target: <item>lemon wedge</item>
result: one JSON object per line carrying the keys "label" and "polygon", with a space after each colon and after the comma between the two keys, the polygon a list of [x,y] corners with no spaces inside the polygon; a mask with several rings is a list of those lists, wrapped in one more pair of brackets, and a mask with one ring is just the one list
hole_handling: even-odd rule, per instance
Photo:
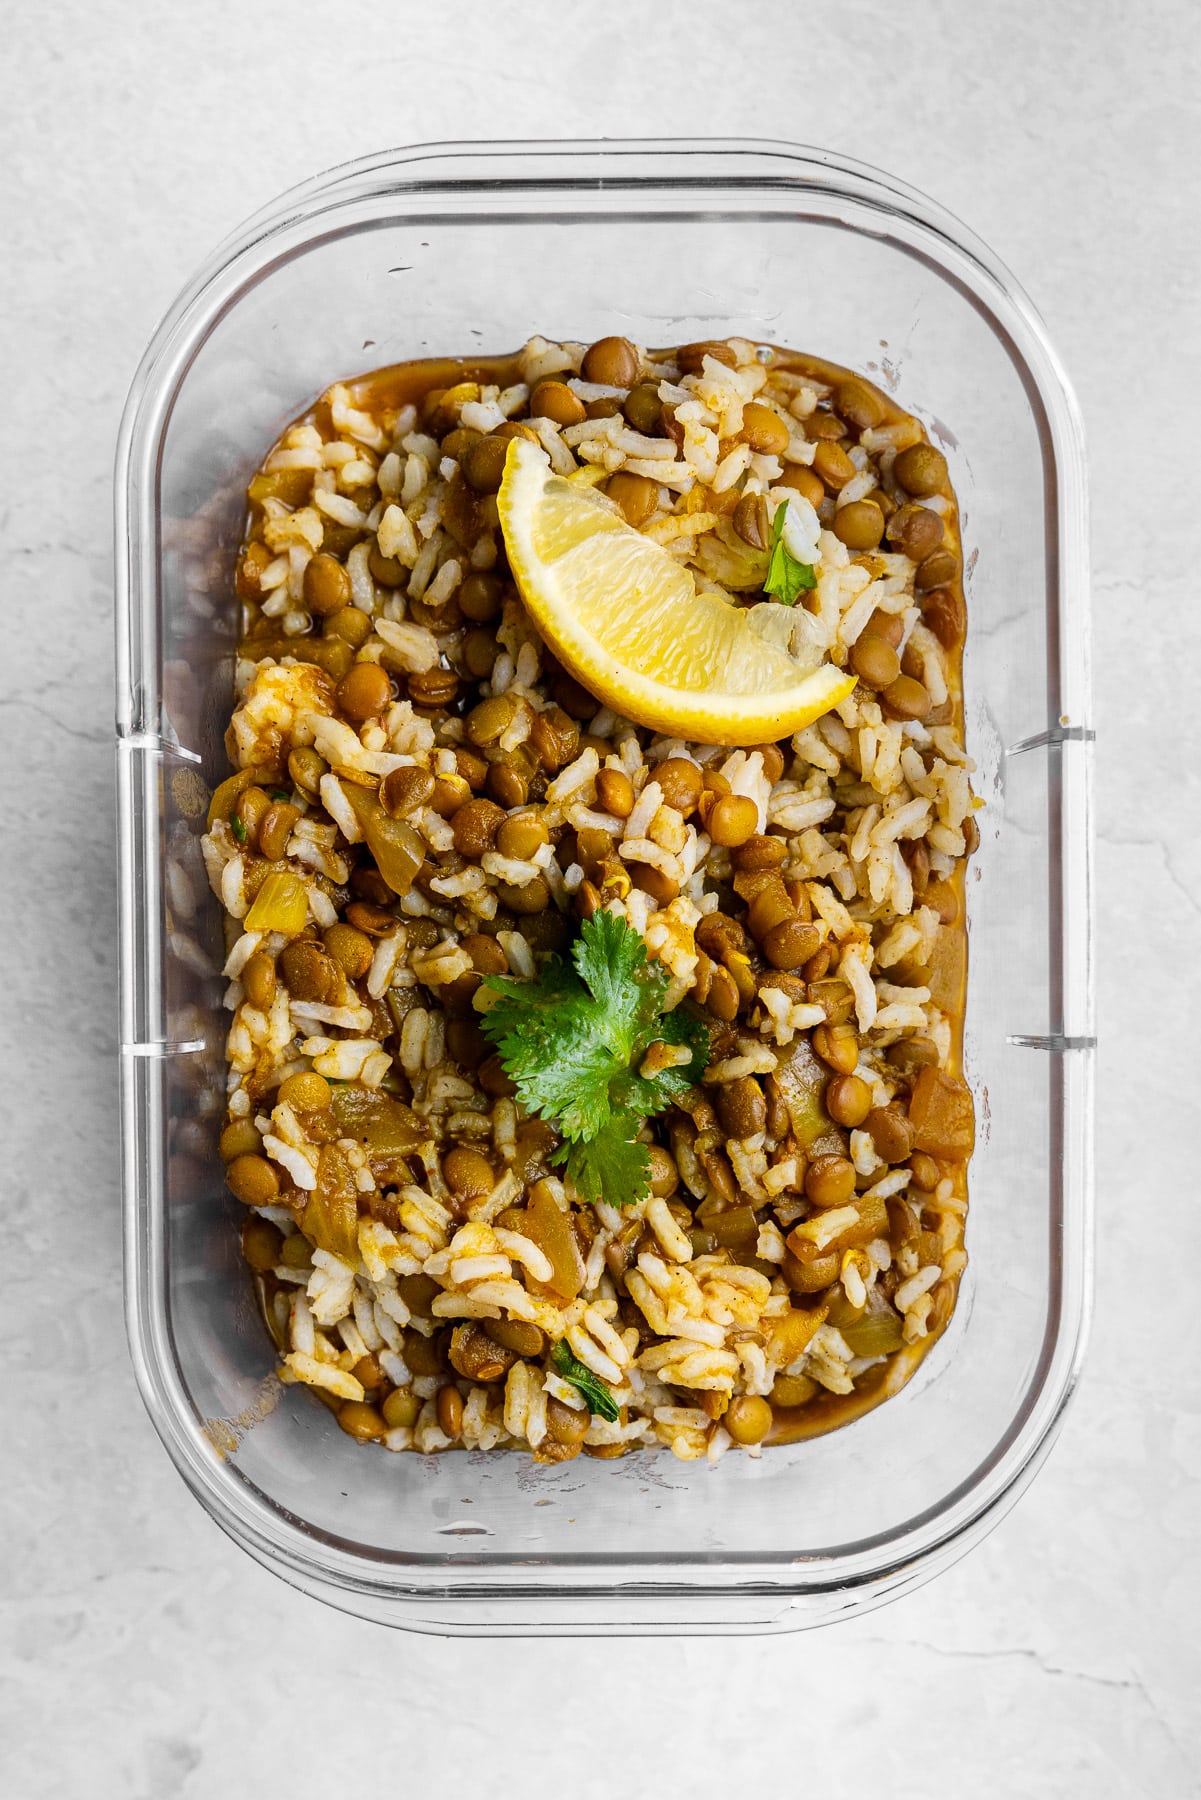
{"label": "lemon wedge", "polygon": [[602,702],[637,724],[695,741],[739,746],[765,743],[793,734],[840,703],[854,688],[855,676],[827,662],[795,656],[789,648],[798,622],[790,609],[769,602],[742,609],[717,592],[698,591],[692,575],[658,544],[628,525],[611,502],[592,488],[553,475],[545,452],[526,439],[512,440],[497,501],[508,558],[526,607],[553,654]]}

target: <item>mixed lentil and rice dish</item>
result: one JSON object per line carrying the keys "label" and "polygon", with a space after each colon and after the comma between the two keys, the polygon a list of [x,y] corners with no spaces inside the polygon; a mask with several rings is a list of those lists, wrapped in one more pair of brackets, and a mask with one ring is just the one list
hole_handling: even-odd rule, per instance
{"label": "mixed lentil and rice dish", "polygon": [[[396,1450],[524,1448],[544,1463],[663,1445],[691,1460],[830,1430],[898,1391],[949,1322],[961,1274],[974,1110],[959,1067],[966,958],[962,870],[977,840],[961,711],[962,543],[945,461],[914,419],[868,381],[815,359],[737,339],[651,352],[614,337],[589,346],[533,338],[516,357],[405,364],[335,387],[276,443],[252,482],[236,587],[246,615],[227,745],[235,772],[213,794],[203,856],[227,920],[228,1109],[220,1146],[282,1376],[323,1398],[350,1437]],[[669,738],[602,704],[558,662],[531,622],[512,575],[496,500],[514,437],[534,446],[556,476],[602,496],[705,588],[770,607],[782,530],[792,563],[795,611],[825,659],[858,679],[835,708],[780,741],[741,746]]]}

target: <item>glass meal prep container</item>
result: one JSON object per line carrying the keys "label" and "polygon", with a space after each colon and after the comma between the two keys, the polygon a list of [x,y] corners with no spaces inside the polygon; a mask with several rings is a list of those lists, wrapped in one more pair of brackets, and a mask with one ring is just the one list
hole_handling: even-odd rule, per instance
{"label": "glass meal prep container", "polygon": [[[940,208],[890,177],[819,151],[765,142],[442,145],[386,152],[294,189],[226,242],[186,288],[156,334],[134,382],[119,441],[116,500],[124,1185],[128,1328],[136,1374],[155,1427],[189,1488],[233,1539],[295,1586],[353,1612],[401,1627],[447,1633],[790,1630],[849,1615],[921,1583],[962,1555],[1012,1505],[1046,1454],[1080,1369],[1090,1290],[1091,1013],[1086,525],[1083,448],[1074,400],[1036,314],[997,258]],[[647,346],[737,334],[795,347],[870,374],[922,418],[947,454],[962,513],[969,619],[965,664],[967,739],[985,809],[967,883],[970,960],[963,1063],[978,1105],[979,1142],[970,1166],[969,1261],[953,1323],[901,1394],[834,1434],[710,1465],[679,1463],[667,1450],[543,1467],[516,1453],[395,1454],[355,1446],[311,1393],[279,1385],[216,1146],[225,1084],[221,923],[190,824],[223,774],[238,615],[232,577],[249,478],[281,428],[335,379],[413,357],[516,349],[534,332],[585,340],[618,331]]]}

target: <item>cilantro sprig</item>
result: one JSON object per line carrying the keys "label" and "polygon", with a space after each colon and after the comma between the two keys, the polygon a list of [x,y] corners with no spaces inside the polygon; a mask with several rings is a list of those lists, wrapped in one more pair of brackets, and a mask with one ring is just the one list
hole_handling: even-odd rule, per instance
{"label": "cilantro sprig", "polygon": [[783,542],[783,532],[787,514],[787,502],[781,502],[772,519],[767,576],[764,585],[764,592],[784,605],[792,606],[800,593],[816,588],[816,576],[813,567],[794,558]]}
{"label": "cilantro sprig", "polygon": [[576,1357],[565,1340],[559,1340],[551,1348],[551,1361],[561,1376],[577,1388],[588,1404],[590,1412],[610,1422],[616,1422],[620,1415],[620,1409],[614,1396],[607,1385]]}
{"label": "cilantro sprig", "polygon": [[[663,1011],[669,977],[661,965],[648,963],[645,942],[623,919],[602,910],[585,922],[572,948],[571,964],[549,955],[533,982],[489,975],[482,984],[498,996],[481,1021],[526,1109],[554,1123],[564,1140],[554,1157],[585,1199],[626,1206],[649,1193],[650,1152],[636,1137],[644,1121],[659,1112],[700,1078],[709,1056],[709,1033],[703,1022],[680,1010]],[[643,1075],[641,1070],[649,1048],[657,1043],[686,1048],[689,1058],[678,1065]]]}

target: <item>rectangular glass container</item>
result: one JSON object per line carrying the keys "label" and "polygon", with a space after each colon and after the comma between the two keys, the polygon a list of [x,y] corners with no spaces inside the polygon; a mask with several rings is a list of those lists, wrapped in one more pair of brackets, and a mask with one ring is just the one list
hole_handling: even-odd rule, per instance
{"label": "rectangular glass container", "polygon": [[[193,1493],[232,1538],[295,1585],[356,1613],[410,1628],[451,1633],[797,1629],[877,1604],[951,1564],[1011,1506],[1045,1455],[1081,1364],[1090,1286],[1091,1014],[1086,525],[1082,436],[1069,385],[1028,300],[992,254],[940,208],[889,177],[818,151],[765,142],[450,145],[390,152],[347,166],[291,192],[224,243],[184,292],[159,328],[134,382],[119,441],[116,500],[124,1180],[128,1326],[134,1365],[154,1426]],[[225,1191],[215,1141],[224,1095],[220,916],[199,863],[197,813],[222,775],[238,611],[231,580],[248,479],[279,429],[334,379],[414,356],[516,349],[534,331],[586,340],[617,331],[649,346],[738,333],[802,349],[870,373],[924,419],[949,456],[968,560],[967,734],[986,808],[968,882],[970,971],[964,1062],[977,1102],[981,1138],[970,1171],[969,1265],[953,1324],[907,1389],[856,1424],[817,1440],[709,1465],[681,1464],[668,1451],[542,1467],[517,1454],[391,1455],[354,1446],[310,1395],[281,1387],[237,1240],[239,1206]]]}

